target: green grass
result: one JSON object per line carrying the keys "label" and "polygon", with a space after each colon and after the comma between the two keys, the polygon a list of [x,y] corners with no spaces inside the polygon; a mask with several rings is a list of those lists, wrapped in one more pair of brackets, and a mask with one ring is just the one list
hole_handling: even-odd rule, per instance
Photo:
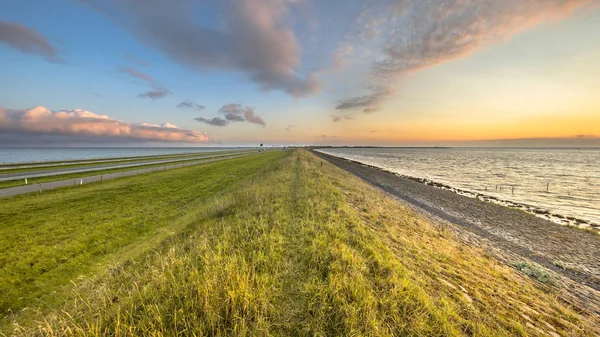
{"label": "green grass", "polygon": [[[521,261],[514,264],[514,267],[521,272],[526,275],[534,278],[543,283],[552,284],[550,285],[558,286],[558,283],[554,277],[546,270],[542,267],[538,265],[525,261]],[[561,268],[565,268],[561,266]]]}
{"label": "green grass", "polygon": [[[74,179],[78,179],[83,177],[100,175],[112,173],[123,172],[146,168],[166,166],[181,163],[203,160],[194,158],[188,159],[182,158],[181,160],[165,163],[142,165],[131,167],[107,169],[75,173],[63,174],[33,178],[28,178],[28,183],[29,185],[61,180]],[[21,186],[25,186],[23,178],[16,180],[0,181],[0,189]]]}
{"label": "green grass", "polygon": [[0,260],[0,318],[12,314],[21,315],[23,309],[39,306],[50,307],[63,301],[65,297],[59,294],[70,282],[102,265],[109,259],[120,258],[128,249],[145,246],[154,237],[176,232],[198,211],[205,202],[216,194],[226,192],[271,161],[281,157],[283,153],[271,153],[182,168],[71,188],[65,188],[32,195],[3,198],[0,210],[0,245],[3,249]]}
{"label": "green grass", "polygon": [[[329,164],[322,165],[311,153],[300,150],[267,165],[256,175],[207,202],[193,202],[186,211],[165,221],[159,228],[174,228],[172,235],[148,245],[152,251],[99,266],[93,275],[75,279],[69,297],[61,294],[64,304],[12,327],[17,335],[88,336],[164,336],[187,335],[230,336],[544,336],[551,332],[563,336],[591,336],[598,332],[593,322],[559,301],[552,287],[539,288],[530,279],[456,240],[448,231],[436,227],[378,190]],[[173,212],[178,208],[171,198],[156,213]],[[116,211],[113,216],[126,218],[132,207],[147,207],[143,205],[132,205]]]}
{"label": "green grass", "polygon": [[43,166],[41,167],[37,166],[25,168],[18,168],[4,169],[0,170],[0,174],[19,173],[27,174],[28,173],[35,174],[40,171],[58,169],[83,168],[106,164],[114,165],[123,164],[133,164],[146,161],[167,160],[175,160],[179,159],[184,160],[191,157],[218,155],[226,154],[228,152],[234,153],[239,151],[221,151],[217,152],[210,152],[189,154],[162,156],[151,156],[139,158],[132,158],[130,159],[124,158],[120,160],[105,162],[103,161],[118,159],[120,158],[106,158],[102,160],[94,160],[93,162],[81,163],[74,162],[72,163],[66,162],[48,166]]}
{"label": "green grass", "polygon": [[[32,162],[8,163],[0,164],[0,168],[6,168],[6,170],[0,170],[0,172],[8,171],[9,173],[11,167],[28,166],[53,165],[56,167],[63,167],[67,165],[77,165],[82,162],[89,162],[92,164],[102,162],[108,160],[118,159],[124,162],[153,159],[166,159],[174,157],[196,156],[206,154],[216,154],[237,151],[243,151],[243,149],[233,149],[228,151],[202,152],[156,155],[142,156],[118,157],[93,158],[87,159],[82,159],[58,161],[44,161]],[[44,166],[48,168],[52,166]]]}

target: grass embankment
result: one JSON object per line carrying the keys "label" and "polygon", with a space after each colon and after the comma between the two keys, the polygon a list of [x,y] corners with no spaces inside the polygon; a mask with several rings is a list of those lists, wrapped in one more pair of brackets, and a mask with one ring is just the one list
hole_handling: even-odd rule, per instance
{"label": "grass embankment", "polygon": [[[120,168],[106,169],[102,169],[84,172],[63,174],[59,174],[50,176],[28,178],[28,184],[31,185],[48,182],[63,180],[84,178],[83,177],[102,175],[113,173],[130,171],[147,168],[167,166],[189,162],[204,160],[209,158],[201,159],[203,158],[181,158],[183,159],[165,163],[151,164]],[[0,181],[0,189],[21,186],[25,186],[23,178],[16,180]],[[216,159],[223,158],[221,157],[217,157]]]}
{"label": "grass embankment", "polygon": [[37,328],[20,330],[19,334],[78,335],[166,335],[259,336],[263,335],[448,336],[575,335],[593,335],[591,323],[555,299],[552,288],[540,288],[524,276],[458,241],[448,232],[433,226],[383,193],[339,169],[320,161],[306,151],[297,152],[271,165],[239,188],[200,207],[200,214],[189,219],[184,229],[164,241],[152,252],[116,265],[91,280],[78,280],[69,302],[41,320]]}
{"label": "grass embankment", "polygon": [[[167,160],[184,159],[192,157],[219,155],[225,154],[229,152],[231,153],[242,152],[240,151],[220,151],[216,152],[203,152],[173,155],[166,155],[125,158],[109,158],[89,160],[58,162],[54,162],[48,163],[42,162],[34,164],[16,164],[0,165],[1,169],[0,174],[19,173],[29,173],[34,174],[40,171],[56,169],[62,169],[79,168],[92,167],[105,164],[115,165],[124,164],[132,164],[149,161]],[[26,167],[17,167],[19,166],[28,166]]]}
{"label": "grass embankment", "polygon": [[47,191],[40,194],[2,198],[0,209],[0,308],[0,327],[8,322],[5,316],[21,318],[33,315],[30,310],[40,305],[45,309],[64,302],[69,283],[82,275],[104,268],[107,261],[121,260],[148,248],[156,248],[157,241],[173,232],[178,232],[190,222],[208,200],[216,194],[230,191],[240,182],[272,161],[282,157],[283,153],[279,152],[222,161],[81,186]]}
{"label": "grass embankment", "polygon": [[15,167],[27,165],[28,166],[32,166],[53,164],[57,165],[64,164],[74,164],[84,162],[99,162],[108,160],[113,159],[132,160],[148,158],[162,158],[174,156],[181,156],[199,154],[207,153],[211,153],[226,152],[236,150],[244,150],[239,148],[237,149],[218,151],[206,151],[190,152],[174,153],[151,155],[132,156],[116,157],[104,157],[84,159],[57,160],[47,161],[18,162],[16,163],[6,163],[0,164],[0,167],[4,168],[7,167]]}

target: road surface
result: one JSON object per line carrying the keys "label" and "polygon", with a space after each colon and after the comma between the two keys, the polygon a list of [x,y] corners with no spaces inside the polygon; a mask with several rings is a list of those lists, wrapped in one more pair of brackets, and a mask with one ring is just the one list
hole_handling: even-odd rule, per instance
{"label": "road surface", "polygon": [[62,187],[80,185],[123,177],[152,172],[195,165],[210,162],[236,158],[259,153],[255,152],[246,152],[242,153],[205,157],[204,159],[196,161],[187,161],[183,163],[178,163],[162,166],[158,166],[127,171],[85,177],[72,179],[61,180],[37,184],[33,184],[9,188],[0,189],[0,197],[4,197],[28,193],[35,192],[40,192],[51,189]]}
{"label": "road surface", "polygon": [[[195,155],[199,156],[202,155],[207,155],[212,154],[209,152],[200,152],[196,153],[186,153],[162,155],[154,155],[130,157],[116,157],[92,159],[72,160],[60,161],[40,162],[24,163],[20,164],[16,163],[10,163],[0,164],[0,171],[7,170],[22,169],[35,168],[50,167],[65,166],[87,164],[100,164],[114,162],[119,162],[134,161],[168,159],[191,157]],[[227,151],[214,151],[220,154]]]}
{"label": "road surface", "polygon": [[19,180],[41,177],[77,173],[91,172],[101,170],[115,169],[157,164],[162,164],[185,161],[189,161],[198,159],[215,158],[223,157],[243,153],[247,153],[248,151],[243,152],[239,152],[223,154],[214,154],[216,155],[205,154],[201,156],[173,159],[151,160],[132,163],[125,163],[115,164],[105,163],[97,165],[74,168],[58,168],[45,170],[41,170],[29,172],[20,172],[0,174],[0,182],[4,181]]}

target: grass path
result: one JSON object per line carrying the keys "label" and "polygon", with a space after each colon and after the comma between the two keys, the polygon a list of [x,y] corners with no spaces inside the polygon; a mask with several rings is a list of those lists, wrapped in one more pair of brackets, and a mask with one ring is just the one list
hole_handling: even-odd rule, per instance
{"label": "grass path", "polygon": [[307,151],[300,150],[266,166],[251,179],[204,204],[197,215],[186,220],[187,225],[157,245],[153,251],[112,266],[109,272],[77,281],[69,301],[51,313],[18,328],[19,335],[126,336],[208,335],[213,336],[546,336],[594,336],[596,322],[581,316],[555,298],[555,289],[537,285],[515,271],[501,265],[481,252],[459,243],[449,232],[435,227],[381,192],[343,171],[319,160]]}
{"label": "grass path", "polygon": [[[75,179],[93,175],[99,175],[136,170],[145,168],[158,167],[181,163],[197,161],[203,159],[196,156],[191,157],[187,157],[171,159],[175,161],[161,163],[147,164],[142,164],[128,167],[100,169],[81,172],[59,174],[37,177],[28,177],[28,185],[33,185],[41,183],[56,181],[70,179]],[[21,186],[25,185],[23,179],[19,178],[20,179],[13,179],[4,181],[0,181],[0,189]],[[223,153],[215,154],[218,158],[223,155]],[[117,166],[119,163],[115,163]],[[94,167],[90,167],[92,170]],[[0,173],[7,173],[5,172],[0,172]]]}
{"label": "grass path", "polygon": [[230,191],[241,181],[253,174],[267,163],[283,156],[282,152],[206,164],[94,184],[48,191],[38,195],[27,195],[4,198],[0,207],[0,246],[3,250],[0,260],[0,317],[14,313],[21,315],[23,309],[39,306],[50,307],[65,300],[60,293],[71,280],[103,266],[105,262],[114,259],[122,259],[129,254],[155,247],[157,237],[161,238],[186,226],[194,215],[201,211],[203,204],[214,195]]}
{"label": "grass path", "polygon": [[123,163],[133,163],[141,161],[170,159],[204,155],[221,154],[231,152],[236,152],[236,150],[222,151],[201,151],[197,152],[174,154],[153,155],[143,156],[121,157],[91,158],[87,159],[70,160],[60,161],[49,161],[17,163],[8,163],[0,164],[0,173],[8,173],[44,170],[55,168],[68,168],[95,165],[106,163],[116,164]]}

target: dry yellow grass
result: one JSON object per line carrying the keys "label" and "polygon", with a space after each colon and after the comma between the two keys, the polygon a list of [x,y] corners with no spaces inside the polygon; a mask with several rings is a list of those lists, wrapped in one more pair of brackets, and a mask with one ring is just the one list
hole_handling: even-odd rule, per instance
{"label": "dry yellow grass", "polygon": [[333,335],[370,336],[591,336],[597,333],[589,320],[558,301],[551,288],[539,288],[528,279],[477,250],[460,243],[448,232],[435,227],[375,188],[328,164],[323,164],[308,151],[298,150],[266,168],[236,191],[213,200],[190,224],[145,256],[112,267],[109,273],[78,283],[69,302],[37,323],[16,328],[19,335],[88,336],[114,335],[127,336],[209,335],[214,336],[329,336]]}

